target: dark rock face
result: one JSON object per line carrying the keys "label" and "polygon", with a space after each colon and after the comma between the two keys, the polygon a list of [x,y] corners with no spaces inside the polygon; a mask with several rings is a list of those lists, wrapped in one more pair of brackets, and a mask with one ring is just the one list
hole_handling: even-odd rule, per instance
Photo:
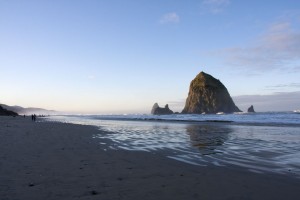
{"label": "dark rock face", "polygon": [[229,93],[224,85],[220,81],[216,79],[212,76],[201,71],[190,84],[189,92],[184,109],[183,109],[182,113],[187,114],[215,113],[222,112],[226,113],[241,112],[237,106],[234,103]]}
{"label": "dark rock face", "polygon": [[254,109],[253,105],[252,105],[248,108],[248,112],[255,112]]}
{"label": "dark rock face", "polygon": [[12,111],[11,111],[4,109],[1,105],[0,107],[0,116],[17,116],[18,114]]}
{"label": "dark rock face", "polygon": [[169,109],[168,104],[165,105],[165,108],[158,107],[160,106],[156,103],[155,103],[152,108],[151,113],[152,114],[156,115],[160,115],[173,114],[173,111]]}

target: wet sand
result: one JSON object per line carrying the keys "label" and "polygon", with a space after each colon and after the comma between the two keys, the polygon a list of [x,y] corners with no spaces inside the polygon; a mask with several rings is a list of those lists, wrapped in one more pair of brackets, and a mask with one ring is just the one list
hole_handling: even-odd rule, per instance
{"label": "wet sand", "polygon": [[238,167],[202,167],[191,165],[167,158],[159,154],[119,150],[105,150],[108,146],[101,143],[113,143],[109,140],[93,139],[93,135],[100,134],[96,127],[79,125],[56,123],[49,122],[37,123],[32,122],[30,118],[14,117],[0,117],[0,200],[31,199],[55,200],[88,199],[126,199],[130,200],[141,199],[145,200],[150,199],[162,200],[169,199],[257,199],[299,199],[300,193],[300,180],[289,176],[274,174],[257,174]]}

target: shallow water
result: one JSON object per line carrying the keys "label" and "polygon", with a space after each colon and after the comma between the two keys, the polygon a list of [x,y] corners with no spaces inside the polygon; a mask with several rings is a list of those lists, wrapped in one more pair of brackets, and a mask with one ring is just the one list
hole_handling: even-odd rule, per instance
{"label": "shallow water", "polygon": [[286,174],[291,174],[296,177],[300,178],[300,127],[294,126],[281,126],[277,124],[276,126],[257,125],[253,124],[245,125],[239,125],[227,123],[196,123],[182,122],[178,123],[170,122],[148,121],[104,120],[98,117],[84,116],[59,116],[48,118],[51,120],[81,124],[97,125],[101,130],[105,130],[107,134],[100,134],[94,137],[110,139],[114,141],[114,145],[106,147],[109,149],[120,149],[146,151],[162,154],[167,157],[191,164],[203,166],[210,165],[222,166],[233,165],[244,167],[250,170],[258,173],[271,172]]}

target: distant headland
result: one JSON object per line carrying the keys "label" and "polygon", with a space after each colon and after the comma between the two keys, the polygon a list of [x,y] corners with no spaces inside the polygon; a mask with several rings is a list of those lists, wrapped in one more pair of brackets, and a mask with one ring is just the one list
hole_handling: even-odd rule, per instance
{"label": "distant headland", "polygon": [[11,111],[20,115],[29,115],[33,114],[42,115],[48,115],[57,114],[58,112],[54,110],[49,110],[41,108],[36,108],[32,107],[26,108],[19,106],[11,106],[4,104],[0,104],[0,105],[3,109]]}
{"label": "distant headland", "polygon": [[0,105],[0,116],[18,116],[18,113],[8,110],[4,108]]}

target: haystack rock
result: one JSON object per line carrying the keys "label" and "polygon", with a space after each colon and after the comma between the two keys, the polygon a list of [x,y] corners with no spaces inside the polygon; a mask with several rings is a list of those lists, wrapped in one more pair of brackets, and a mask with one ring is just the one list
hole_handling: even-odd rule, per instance
{"label": "haystack rock", "polygon": [[252,105],[248,108],[248,112],[253,112],[251,113],[255,112],[254,109],[253,105]]}
{"label": "haystack rock", "polygon": [[173,114],[173,111],[169,109],[168,104],[165,105],[165,108],[158,107],[160,106],[156,103],[155,103],[152,108],[151,113],[152,114],[156,115],[160,115]]}
{"label": "haystack rock", "polygon": [[241,112],[241,111],[234,103],[229,93],[224,85],[220,81],[216,79],[212,76],[201,71],[190,84],[189,92],[184,109],[183,109],[182,113],[187,114],[217,113],[220,112],[226,113]]}

